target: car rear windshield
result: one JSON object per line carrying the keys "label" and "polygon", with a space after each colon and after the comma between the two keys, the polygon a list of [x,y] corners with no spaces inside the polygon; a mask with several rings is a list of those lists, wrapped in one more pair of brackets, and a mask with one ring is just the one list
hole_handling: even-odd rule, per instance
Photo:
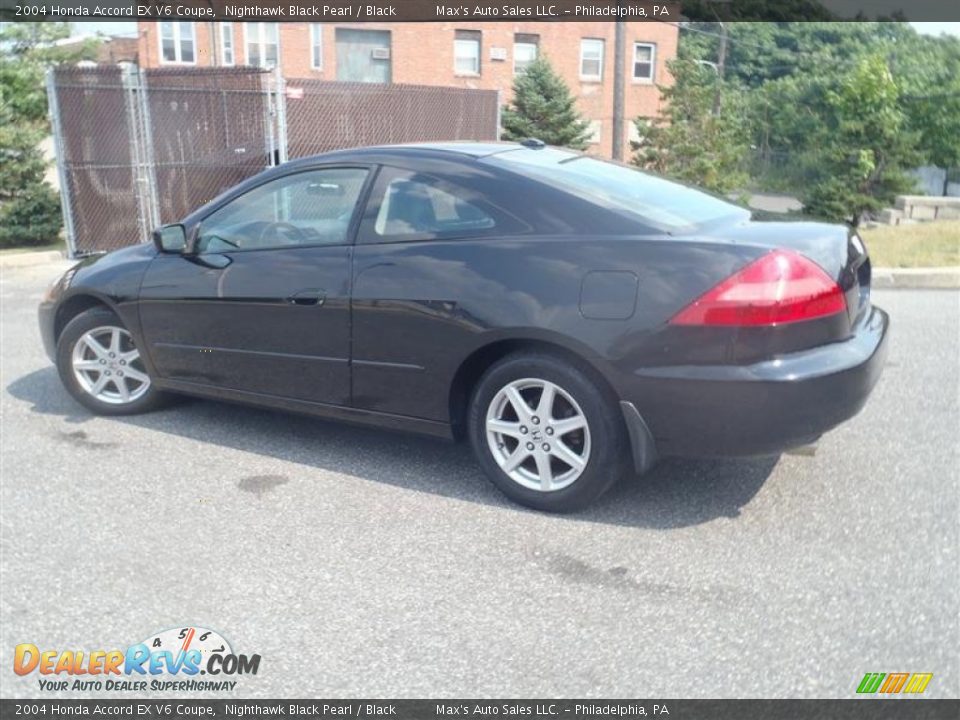
{"label": "car rear windshield", "polygon": [[485,161],[518,171],[590,201],[633,215],[640,221],[669,232],[686,231],[724,219],[735,219],[749,217],[749,211],[704,192],[658,177],[628,166],[596,159],[583,155],[554,148],[510,150],[490,156]]}

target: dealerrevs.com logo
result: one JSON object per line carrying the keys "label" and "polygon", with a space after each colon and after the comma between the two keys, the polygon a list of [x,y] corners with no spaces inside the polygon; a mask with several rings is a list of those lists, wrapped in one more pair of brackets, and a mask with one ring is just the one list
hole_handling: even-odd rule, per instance
{"label": "dealerrevs.com logo", "polygon": [[237,654],[220,633],[200,627],[188,626],[157,632],[142,642],[131,645],[124,650],[45,650],[32,643],[17,644],[14,655],[14,672],[20,676],[38,675],[39,689],[45,691],[113,691],[117,692],[170,691],[232,691],[238,683],[236,676],[258,674],[261,658],[259,654]]}

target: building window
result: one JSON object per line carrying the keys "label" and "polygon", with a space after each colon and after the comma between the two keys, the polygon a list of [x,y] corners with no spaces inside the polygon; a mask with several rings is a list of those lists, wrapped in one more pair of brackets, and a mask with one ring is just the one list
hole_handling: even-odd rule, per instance
{"label": "building window", "polygon": [[654,78],[656,51],[656,44],[636,42],[634,46],[633,69],[633,79],[637,81],[646,82],[652,82]]}
{"label": "building window", "polygon": [[219,24],[221,44],[221,64],[225,66],[233,66],[235,63],[234,38],[234,28],[233,23],[226,22]]}
{"label": "building window", "polygon": [[322,25],[314,22],[311,26],[311,68],[315,70],[323,70],[323,53],[322,30]]}
{"label": "building window", "polygon": [[195,64],[196,60],[195,51],[196,44],[194,26],[192,22],[174,21],[172,22],[160,22],[160,40],[161,62],[168,64]]}
{"label": "building window", "polygon": [[583,80],[590,80],[597,81],[602,80],[604,53],[604,41],[601,39],[592,39],[586,38],[581,40],[580,57],[580,78]]}
{"label": "building window", "polygon": [[454,45],[455,67],[455,75],[480,75],[481,41],[481,31],[456,30]]}
{"label": "building window", "polygon": [[538,56],[539,36],[534,34],[516,34],[514,40],[513,56],[514,60],[514,75],[522,75]]}
{"label": "building window", "polygon": [[246,56],[248,65],[266,68],[273,68],[279,65],[279,48],[278,23],[267,23],[255,22],[245,24],[246,42]]}

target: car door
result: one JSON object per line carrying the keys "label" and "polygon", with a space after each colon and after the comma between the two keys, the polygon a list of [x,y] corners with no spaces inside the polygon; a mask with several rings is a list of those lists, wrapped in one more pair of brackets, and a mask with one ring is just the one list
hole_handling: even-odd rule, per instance
{"label": "car door", "polygon": [[148,269],[141,288],[140,320],[153,365],[161,378],[244,392],[346,406],[350,400],[350,294],[352,242],[359,200],[371,171],[369,167],[328,167],[297,172],[268,181],[221,206],[198,224],[191,254],[158,256]]}
{"label": "car door", "polygon": [[506,256],[497,249],[497,237],[525,232],[528,228],[492,197],[462,182],[430,174],[385,166],[379,172],[359,229],[354,266],[353,299],[353,405],[361,409],[445,421],[449,407],[449,380],[475,335],[486,329],[485,310],[500,306],[498,298],[507,297],[508,290],[493,277]]}

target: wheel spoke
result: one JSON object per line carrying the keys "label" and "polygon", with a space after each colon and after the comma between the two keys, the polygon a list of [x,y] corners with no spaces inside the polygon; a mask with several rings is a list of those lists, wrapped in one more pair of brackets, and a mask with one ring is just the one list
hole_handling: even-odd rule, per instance
{"label": "wheel spoke", "polygon": [[522,421],[528,419],[531,415],[531,408],[524,399],[517,388],[513,386],[509,386],[506,390],[506,394],[518,417]]}
{"label": "wheel spoke", "polygon": [[551,445],[551,454],[565,463],[575,470],[582,470],[585,465],[585,462],[582,457],[578,455],[561,441],[556,439]]}
{"label": "wheel spoke", "polygon": [[545,453],[538,452],[535,459],[540,483],[540,489],[544,491],[548,491],[552,488],[553,482],[553,474],[550,460],[550,456]]}
{"label": "wheel spoke", "polygon": [[111,379],[105,373],[101,373],[97,380],[93,384],[90,391],[93,396],[99,395],[104,389]]}
{"label": "wheel spoke", "polygon": [[74,361],[73,366],[76,370],[85,371],[95,371],[102,372],[104,367],[99,360],[95,359],[90,360]]}
{"label": "wheel spoke", "polygon": [[556,387],[551,383],[545,383],[536,409],[536,414],[540,417],[542,421],[546,421],[552,417],[553,406],[556,393]]}
{"label": "wheel spoke", "polygon": [[487,430],[497,433],[514,437],[519,439],[523,437],[519,429],[521,423],[508,421],[497,419],[492,419],[487,422]]}
{"label": "wheel spoke", "polygon": [[149,383],[149,375],[129,366],[128,365],[124,371],[125,376],[142,383]]}
{"label": "wheel spoke", "polygon": [[555,421],[551,424],[555,433],[558,437],[574,431],[582,429],[586,427],[586,423],[585,418],[581,415],[576,416]]}
{"label": "wheel spoke", "polygon": [[86,335],[83,339],[84,344],[99,358],[104,358],[108,357],[108,349],[102,345],[91,335]]}
{"label": "wheel spoke", "polygon": [[117,389],[124,403],[130,401],[130,392],[125,378],[121,377],[113,377],[112,380],[114,385]]}
{"label": "wheel spoke", "polygon": [[139,359],[140,355],[138,349],[134,349],[128,352],[119,354],[119,358],[123,360],[128,364],[129,364]]}
{"label": "wheel spoke", "polygon": [[518,445],[514,452],[504,460],[502,467],[505,472],[510,473],[517,469],[530,454],[523,445]]}
{"label": "wheel spoke", "polygon": [[119,355],[120,351],[121,336],[121,332],[119,328],[113,327],[111,333],[111,337],[109,351],[115,355],[113,356]]}

